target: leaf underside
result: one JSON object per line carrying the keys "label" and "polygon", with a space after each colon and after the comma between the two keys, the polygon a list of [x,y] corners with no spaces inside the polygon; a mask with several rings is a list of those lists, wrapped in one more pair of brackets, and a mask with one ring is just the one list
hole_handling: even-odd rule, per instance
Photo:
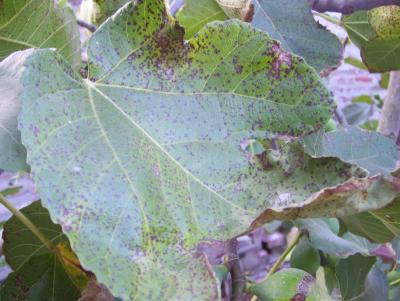
{"label": "leaf underside", "polygon": [[169,18],[162,0],[154,1],[136,1],[128,4],[98,29],[88,43],[89,79],[84,81],[52,50],[37,50],[27,60],[23,78],[22,111],[19,125],[34,179],[46,208],[68,236],[84,267],[94,272],[115,296],[130,300],[214,300],[219,298],[218,283],[202,255],[188,253],[199,241],[206,239],[227,239],[273,219],[347,214],[375,208],[391,202],[398,190],[397,181],[381,177],[349,179],[353,176],[365,176],[360,170],[337,159],[313,159],[305,154],[298,143],[282,145],[259,156],[249,153],[242,147],[249,138],[272,137],[281,134],[298,136],[317,130],[328,120],[332,109],[332,99],[313,68],[306,65],[302,59],[285,52],[265,34],[237,21],[212,23],[189,41],[183,41],[183,30]]}

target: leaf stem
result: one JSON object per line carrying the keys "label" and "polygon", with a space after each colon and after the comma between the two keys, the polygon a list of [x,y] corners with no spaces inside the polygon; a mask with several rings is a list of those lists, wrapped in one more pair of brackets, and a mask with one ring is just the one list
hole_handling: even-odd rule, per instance
{"label": "leaf stem", "polygon": [[14,216],[30,230],[31,230],[36,237],[52,252],[53,252],[57,249],[56,248],[45,236],[25,215],[16,208],[6,199],[2,193],[0,193],[0,203],[6,207]]}
{"label": "leaf stem", "polygon": [[[289,244],[281,255],[276,262],[269,271],[267,275],[265,277],[261,282],[267,280],[272,274],[276,272],[276,271],[284,261],[290,252],[292,251],[299,241],[303,234],[303,231],[299,230],[296,234],[294,238],[290,244]],[[254,295],[251,300],[251,301],[255,301],[257,300],[257,296]]]}
{"label": "leaf stem", "polygon": [[343,26],[343,24],[340,19],[335,18],[327,14],[315,12],[313,12],[313,14],[322,18],[325,19],[325,20],[330,22],[339,26]]}

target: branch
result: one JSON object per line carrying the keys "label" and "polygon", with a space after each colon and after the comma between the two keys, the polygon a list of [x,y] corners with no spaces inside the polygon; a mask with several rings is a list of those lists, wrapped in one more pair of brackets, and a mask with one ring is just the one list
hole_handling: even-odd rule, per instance
{"label": "branch", "polygon": [[238,243],[236,239],[233,239],[228,241],[227,245],[228,265],[232,280],[232,290],[231,301],[243,301],[243,292],[246,285],[246,281],[244,273],[240,264],[237,247]]}
{"label": "branch", "polygon": [[400,5],[400,0],[309,0],[311,8],[315,11],[320,12],[337,12],[345,14],[350,14],[362,10],[369,10],[378,7],[388,5]]}
{"label": "branch", "polygon": [[83,20],[78,19],[77,22],[78,25],[84,28],[85,28],[91,32],[95,32],[97,29],[98,28],[94,25],[87,22]]}
{"label": "branch", "polygon": [[400,71],[394,71],[390,73],[390,79],[387,96],[386,96],[382,110],[381,119],[379,123],[378,131],[387,136],[394,139],[399,146],[400,144],[400,106]]}

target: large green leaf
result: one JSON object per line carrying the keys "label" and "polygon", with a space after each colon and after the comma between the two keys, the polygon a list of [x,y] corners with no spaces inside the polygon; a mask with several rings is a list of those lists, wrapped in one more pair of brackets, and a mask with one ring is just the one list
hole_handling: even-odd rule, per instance
{"label": "large green leaf", "polygon": [[20,101],[18,97],[20,90],[20,79],[23,68],[23,64],[26,56],[30,54],[30,50],[24,53],[20,52],[15,53],[0,63],[0,147],[0,169],[15,172],[21,170],[30,170],[26,163],[26,152],[24,147],[21,143],[21,138],[17,127],[18,123],[18,117],[20,110]]}
{"label": "large green leaf", "polygon": [[3,301],[24,300],[37,301],[49,300],[66,301],[74,301],[78,299],[88,280],[85,272],[79,268],[79,262],[71,251],[67,237],[63,234],[59,225],[53,224],[46,209],[41,206],[40,202],[36,202],[21,210],[40,230],[53,244],[57,249],[57,251],[51,251],[23,224],[14,216],[4,224],[3,240],[4,239],[3,249],[7,262],[14,271],[8,277],[0,288],[0,299]]}
{"label": "large green leaf", "polygon": [[[315,21],[311,13],[308,1],[302,0],[297,1],[287,0],[276,1],[274,0],[253,0],[254,10],[254,15],[251,24],[257,28],[262,30],[281,43],[283,49],[304,57],[307,62],[319,71],[323,70],[330,67],[339,65],[341,58],[341,42],[332,34]],[[247,1],[219,1],[214,0],[200,1],[188,0],[177,17],[188,32],[189,37],[193,35],[201,26],[211,21],[218,20],[225,20],[227,17],[222,9],[216,6],[217,1],[224,9],[231,9],[236,2],[239,8]]]}
{"label": "large green leaf", "polygon": [[320,131],[304,138],[305,151],[314,157],[337,157],[346,162],[358,165],[368,171],[370,176],[380,174],[388,175],[395,170],[399,157],[399,149],[394,141],[377,132],[373,132],[365,131],[357,127],[350,126],[326,133]]}
{"label": "large green leaf", "polygon": [[[355,179],[349,177],[363,174],[355,168],[336,159],[313,159],[306,155],[299,144],[280,144],[277,150],[269,150],[257,157],[245,150],[249,138],[272,136],[276,133],[299,135],[318,129],[330,118],[332,102],[330,95],[314,70],[306,65],[302,59],[284,52],[265,34],[240,21],[229,21],[208,26],[192,39],[184,43],[181,28],[170,20],[163,5],[163,1],[132,2],[103,24],[92,37],[88,46],[89,80],[83,80],[52,50],[38,50],[27,60],[24,74],[20,126],[33,176],[44,203],[54,219],[62,225],[83,265],[97,275],[100,282],[106,284],[114,294],[125,299],[146,300],[213,300],[218,298],[217,283],[203,257],[185,253],[202,239],[227,239],[273,219],[329,215],[343,215],[371,209],[390,203],[398,192],[397,180],[382,177]],[[42,82],[44,75],[52,81]]]}
{"label": "large green leaf", "polygon": [[54,1],[48,0],[4,0],[0,2],[0,61],[15,51],[30,48],[57,48],[60,54],[75,67],[79,66],[81,56],[79,32],[73,12],[68,8],[61,9],[54,6]]}
{"label": "large green leaf", "polygon": [[186,0],[184,6],[177,12],[176,17],[179,21],[181,25],[185,28],[185,37],[190,38],[194,36],[198,31],[208,23],[215,21],[223,21],[229,19],[224,12],[219,6],[215,0],[205,0],[201,1],[195,0]]}

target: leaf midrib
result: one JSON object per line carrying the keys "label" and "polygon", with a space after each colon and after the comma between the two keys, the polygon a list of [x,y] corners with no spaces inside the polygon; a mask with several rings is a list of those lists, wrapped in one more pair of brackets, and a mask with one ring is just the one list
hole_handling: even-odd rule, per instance
{"label": "leaf midrib", "polygon": [[[303,107],[305,104],[290,104],[281,102],[277,102],[263,97],[259,97],[248,95],[241,94],[234,92],[204,92],[198,91],[200,92],[182,92],[166,91],[149,89],[137,87],[124,86],[120,85],[110,84],[105,84],[97,82],[91,85],[111,88],[132,90],[134,91],[150,93],[171,95],[178,96],[204,96],[202,95],[211,96],[216,96],[220,95],[235,96],[261,101],[268,102],[275,105],[280,105],[290,107]],[[325,107],[329,108],[329,105],[321,105],[319,102],[314,105],[310,105],[309,107]]]}

